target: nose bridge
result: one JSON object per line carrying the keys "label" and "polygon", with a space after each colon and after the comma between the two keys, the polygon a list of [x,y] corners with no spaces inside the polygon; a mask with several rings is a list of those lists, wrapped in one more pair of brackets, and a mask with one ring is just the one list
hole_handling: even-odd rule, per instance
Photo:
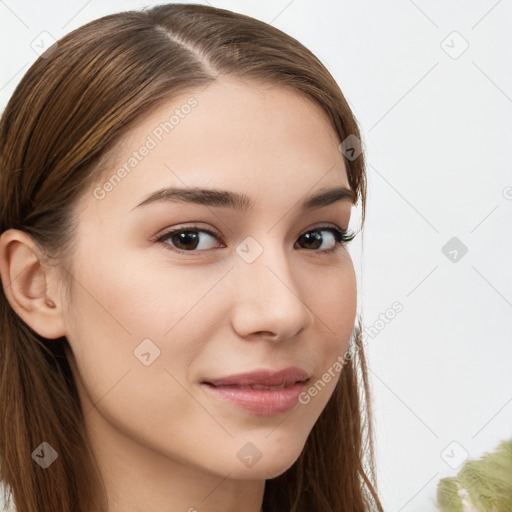
{"label": "nose bridge", "polygon": [[297,281],[297,277],[292,270],[291,263],[282,243],[276,238],[266,236],[261,238],[263,244],[252,237],[247,237],[236,249],[238,259],[234,274],[237,285],[236,290],[234,321],[236,326],[242,335],[263,331],[278,334],[280,338],[291,337],[303,328],[308,321],[310,313],[301,294],[300,285]]}
{"label": "nose bridge", "polygon": [[267,235],[258,237],[258,241],[250,235],[235,249],[241,261],[237,261],[237,272],[241,280],[243,280],[249,285],[256,288],[251,293],[260,291],[262,293],[273,291],[280,295],[286,290],[287,294],[298,295],[299,291],[296,284],[291,269],[289,259],[281,242],[277,239]]}

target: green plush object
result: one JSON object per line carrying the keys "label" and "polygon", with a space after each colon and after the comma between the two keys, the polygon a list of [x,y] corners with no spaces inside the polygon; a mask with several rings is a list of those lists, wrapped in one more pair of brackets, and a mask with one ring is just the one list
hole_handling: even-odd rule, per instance
{"label": "green plush object", "polygon": [[484,454],[479,460],[468,460],[463,466],[455,477],[444,478],[439,481],[437,489],[437,506],[441,512],[512,512],[512,440],[501,442],[493,452]]}

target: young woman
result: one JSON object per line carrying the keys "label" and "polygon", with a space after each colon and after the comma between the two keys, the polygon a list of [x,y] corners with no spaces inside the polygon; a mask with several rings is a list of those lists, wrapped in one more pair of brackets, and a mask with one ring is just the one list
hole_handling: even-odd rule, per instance
{"label": "young woman", "polygon": [[172,4],[106,16],[69,33],[37,60],[23,78],[2,115],[0,127],[0,269],[3,291],[0,297],[0,433],[1,477],[19,512],[133,512],[143,510],[158,512],[357,512],[382,509],[376,492],[369,393],[360,324],[356,311],[357,294],[354,268],[346,244],[355,236],[348,229],[352,206],[361,200],[364,224],[365,173],[363,156],[355,146],[360,137],[356,121],[334,79],[316,57],[299,42],[268,24],[231,11],[199,5]]}

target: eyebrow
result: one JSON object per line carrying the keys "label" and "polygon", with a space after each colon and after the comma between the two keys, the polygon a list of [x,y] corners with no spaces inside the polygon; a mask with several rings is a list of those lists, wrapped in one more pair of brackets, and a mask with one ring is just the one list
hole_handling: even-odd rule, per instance
{"label": "eyebrow", "polygon": [[[236,192],[216,189],[190,188],[184,188],[168,187],[152,193],[131,210],[156,202],[176,202],[189,203],[215,207],[231,208],[241,212],[247,212],[252,208],[254,204],[250,197],[245,194]],[[339,201],[348,201],[354,205],[357,196],[354,191],[345,187],[336,187],[334,188],[325,188],[321,189],[314,194],[304,199],[300,205],[301,211],[306,211],[326,206]]]}

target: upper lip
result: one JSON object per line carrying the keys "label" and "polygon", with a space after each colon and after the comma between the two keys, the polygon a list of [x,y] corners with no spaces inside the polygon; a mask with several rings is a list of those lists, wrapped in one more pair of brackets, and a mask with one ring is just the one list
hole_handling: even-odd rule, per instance
{"label": "upper lip", "polygon": [[295,384],[297,382],[306,381],[309,377],[308,372],[301,368],[297,367],[290,367],[277,371],[267,369],[263,369],[250,372],[231,375],[226,377],[210,379],[203,381],[204,382],[216,386],[237,385],[241,386],[248,385],[279,386],[284,385],[286,386]]}

